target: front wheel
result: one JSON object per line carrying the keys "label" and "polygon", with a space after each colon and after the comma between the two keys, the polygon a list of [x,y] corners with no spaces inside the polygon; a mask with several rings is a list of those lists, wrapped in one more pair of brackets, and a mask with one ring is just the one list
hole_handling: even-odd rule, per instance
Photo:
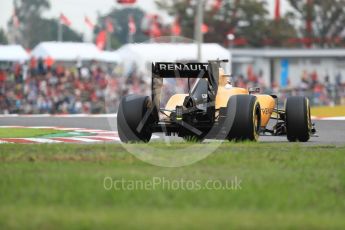
{"label": "front wheel", "polygon": [[311,134],[312,125],[311,120],[309,100],[305,97],[301,96],[295,96],[293,97],[289,97],[286,102],[286,117],[287,137],[290,142],[294,142],[298,141],[301,142],[305,142],[309,141]]}
{"label": "front wheel", "polygon": [[152,125],[154,121],[153,117],[151,113],[152,103],[150,98],[146,96],[130,95],[124,97],[121,101],[119,106],[117,118],[117,124],[119,136],[121,141],[125,143],[136,142],[149,142],[151,138],[152,134]]}
{"label": "front wheel", "polygon": [[228,102],[227,109],[226,125],[229,131],[228,138],[231,142],[232,140],[239,141],[258,141],[259,137],[260,130],[261,124],[261,110],[260,105],[256,97],[251,95],[237,95],[230,97]]}

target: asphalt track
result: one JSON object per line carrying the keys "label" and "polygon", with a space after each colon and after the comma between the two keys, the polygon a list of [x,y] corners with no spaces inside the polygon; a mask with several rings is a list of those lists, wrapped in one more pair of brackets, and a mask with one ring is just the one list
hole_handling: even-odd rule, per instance
{"label": "asphalt track", "polygon": [[[109,130],[116,131],[116,117],[50,117],[0,117],[0,126],[17,126],[15,125],[24,126],[53,126],[73,128],[81,128],[96,129]],[[308,144],[317,145],[330,145],[345,146],[345,121],[326,121],[313,121],[315,122],[318,133],[317,132],[318,137],[313,137]],[[265,142],[274,142],[278,143],[287,142],[286,137],[261,137],[260,141]]]}

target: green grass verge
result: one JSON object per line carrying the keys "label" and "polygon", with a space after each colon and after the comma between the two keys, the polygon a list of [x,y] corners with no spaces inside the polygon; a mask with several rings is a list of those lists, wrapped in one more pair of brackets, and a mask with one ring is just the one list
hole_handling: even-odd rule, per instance
{"label": "green grass verge", "polygon": [[334,107],[312,107],[311,110],[312,116],[329,117],[345,116],[345,106],[336,106]]}
{"label": "green grass verge", "polygon": [[51,129],[40,129],[22,128],[0,128],[0,138],[26,138],[39,137],[49,135],[66,133],[66,131],[55,130]]}
{"label": "green grass verge", "polygon": [[[307,147],[299,145],[281,144],[227,144],[220,145],[217,151],[206,159],[191,166],[179,168],[164,168],[152,166],[140,161],[125,151],[121,145],[112,144],[104,145],[0,145],[0,229],[16,229],[20,228],[33,229],[146,229],[322,229],[345,229],[345,148],[329,146],[319,147]],[[103,186],[104,178],[109,176],[115,179],[138,180],[151,180],[155,177],[165,178],[170,181],[183,179],[206,181],[210,179],[224,181],[237,177],[242,180],[241,189],[236,191],[220,190],[168,190],[161,187],[149,191],[141,190],[105,190]],[[174,143],[170,148],[181,148],[187,145]],[[151,145],[163,149],[163,144],[156,143]]]}

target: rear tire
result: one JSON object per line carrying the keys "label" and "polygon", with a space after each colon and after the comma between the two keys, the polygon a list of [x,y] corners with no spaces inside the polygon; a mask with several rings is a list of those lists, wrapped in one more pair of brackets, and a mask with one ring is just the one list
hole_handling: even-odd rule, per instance
{"label": "rear tire", "polygon": [[230,130],[227,139],[231,141],[258,141],[259,137],[260,130],[261,124],[261,110],[260,105],[256,97],[251,95],[238,95],[230,97],[227,107],[226,127]]}
{"label": "rear tire", "polygon": [[310,138],[311,130],[311,120],[309,100],[305,97],[299,96],[294,96],[296,97],[291,97],[287,99],[286,104],[286,119],[287,135],[287,139],[291,142],[297,142],[295,141],[304,142],[308,142]]}
{"label": "rear tire", "polygon": [[[152,131],[151,126],[154,122],[152,114],[147,114],[152,105],[151,99],[146,96],[130,95],[124,97],[121,101],[119,106],[117,118],[117,124],[119,136],[121,141],[125,143],[138,142],[149,142],[152,135]],[[143,125],[141,131],[138,131],[141,125]]]}

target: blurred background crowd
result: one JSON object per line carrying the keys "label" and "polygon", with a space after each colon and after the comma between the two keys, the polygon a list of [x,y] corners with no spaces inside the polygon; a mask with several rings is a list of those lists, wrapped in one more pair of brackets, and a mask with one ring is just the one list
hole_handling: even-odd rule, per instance
{"label": "blurred background crowd", "polygon": [[16,63],[9,67],[0,69],[0,114],[78,114],[82,113],[91,114],[111,113],[116,112],[118,103],[122,95],[129,94],[149,94],[150,87],[149,84],[136,74],[135,70],[125,79],[116,74],[113,68],[109,68],[94,61],[84,66],[58,64],[47,67],[43,60],[33,61],[28,65],[21,65]]}
{"label": "blurred background crowd", "polygon": [[[48,68],[43,61],[32,61],[27,65],[14,64],[8,68],[4,69],[0,69],[0,113],[3,114],[69,114],[88,113],[95,114],[116,112],[119,101],[122,95],[131,94],[139,94],[150,95],[150,82],[147,81],[147,77],[139,73],[134,67],[126,78],[121,77],[116,69],[107,67],[96,62],[91,62],[85,66],[56,64]],[[248,73],[233,76],[233,85],[238,87],[247,88],[260,86],[262,93],[271,94],[277,94],[282,101],[288,96],[295,95],[304,95],[310,98],[312,105],[322,106],[345,105],[345,84],[341,84],[341,80],[342,76],[337,76],[337,82],[331,84],[326,76],[326,82],[320,82],[317,72],[308,73],[304,71],[300,77],[300,84],[296,87],[288,87],[281,89],[278,84],[268,87],[263,80],[263,76],[252,73],[248,75]],[[168,82],[165,87],[165,95],[170,95],[174,93],[184,93],[188,91],[188,87],[186,81],[178,81]]]}
{"label": "blurred background crowd", "polygon": [[298,86],[293,86],[289,84],[286,88],[281,88],[277,82],[273,83],[271,87],[267,87],[264,81],[262,76],[253,74],[254,75],[241,75],[235,76],[235,85],[239,87],[247,88],[256,87],[261,87],[261,93],[278,95],[280,101],[284,101],[287,97],[292,96],[305,96],[309,98],[312,106],[326,106],[345,105],[345,85],[342,81],[342,76],[340,74],[336,76],[337,82],[331,83],[329,76],[325,76],[324,81],[320,80],[317,72],[313,72],[309,73],[306,71],[301,72],[300,80]]}
{"label": "blurred background crowd", "polygon": [[30,66],[23,66],[16,64],[5,70],[0,70],[0,113],[23,113],[27,114],[38,113],[100,113],[105,112],[104,99],[105,90],[107,86],[107,73],[96,65],[92,64],[87,68],[70,67],[68,68],[59,64],[53,67],[47,68],[41,60],[36,63],[31,63]]}

